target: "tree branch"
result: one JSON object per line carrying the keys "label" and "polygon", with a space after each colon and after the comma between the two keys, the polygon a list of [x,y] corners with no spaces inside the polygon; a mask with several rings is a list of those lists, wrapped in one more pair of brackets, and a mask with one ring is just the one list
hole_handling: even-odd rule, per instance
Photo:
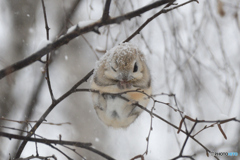
{"label": "tree branch", "polygon": [[52,102],[53,104],[55,100],[53,92],[51,85],[50,77],[49,72],[49,64],[51,60],[49,59],[49,55],[50,53],[47,54],[46,64],[45,69],[46,67],[46,77],[45,78],[47,81],[48,86],[51,98]]}
{"label": "tree branch", "polygon": [[178,5],[177,6],[170,9],[164,9],[170,6],[175,0],[172,1],[168,1],[170,2],[161,10],[145,21],[134,33],[123,42],[124,43],[129,41],[138,34],[139,34],[142,29],[149,23],[154,19],[163,13],[166,13],[172,10],[180,7],[194,1],[197,2],[199,1],[195,0],[191,0],[182,4]]}
{"label": "tree branch", "polygon": [[26,160],[37,159],[44,160],[48,160],[52,159],[57,160],[57,159],[54,155],[50,156],[43,156],[45,157],[41,156],[35,156],[34,155],[24,158],[19,158],[14,160]]}
{"label": "tree branch", "polygon": [[45,25],[46,32],[47,40],[49,40],[49,31],[50,29],[48,25],[47,19],[46,10],[44,2],[44,0],[41,0],[42,4],[43,11],[44,15]]}
{"label": "tree branch", "polygon": [[66,13],[66,17],[65,22],[62,23],[57,37],[59,38],[60,36],[65,34],[67,31],[67,24],[69,24],[70,20],[73,16],[76,10],[76,9],[79,5],[82,0],[77,0],[72,3],[74,4],[72,4],[70,9],[69,12]]}
{"label": "tree branch", "polygon": [[197,118],[189,133],[187,133],[187,136],[184,142],[180,152],[178,157],[177,157],[175,158],[173,158],[173,160],[175,159],[179,159],[177,158],[179,157],[181,157],[183,156],[183,152],[189,138],[189,137],[193,131],[197,124]]}
{"label": "tree branch", "polygon": [[107,25],[118,23],[120,23],[125,20],[130,20],[130,19],[138,16],[152,9],[160,6],[164,4],[169,3],[169,0],[160,0],[136,10],[117,17],[111,18],[110,18],[104,22],[100,20],[97,21],[84,27],[77,27],[71,32],[60,38],[52,43],[49,44],[45,47],[26,58],[11,65],[1,70],[0,71],[0,79],[1,79],[6,76],[27,66],[39,60],[43,56],[50,52],[59,48],[59,47],[64,45],[68,43],[75,38],[82,34],[93,31],[97,31],[100,27]]}
{"label": "tree branch", "polygon": [[[89,77],[93,74],[93,70],[91,71],[83,78],[72,87],[72,88],[59,98],[54,101],[53,102],[40,118],[30,131],[27,135],[26,137],[30,137],[34,134],[37,129],[45,119],[48,115],[55,107],[55,106],[67,97],[74,92],[76,88],[84,82],[88,80]],[[21,144],[16,154],[15,158],[19,158],[24,148],[27,143],[27,140],[24,140]]]}
{"label": "tree branch", "polygon": [[[28,99],[30,100],[26,106],[24,116],[25,120],[27,120],[31,119],[31,116],[33,112],[34,108],[35,108],[38,101],[38,97],[41,89],[43,85],[45,75],[43,74],[42,73],[39,81],[37,85],[35,85],[35,89],[33,91],[31,95],[33,95]],[[59,31],[58,36],[65,33],[66,24],[68,24],[69,20],[74,14],[81,0],[76,0],[71,6],[68,11],[66,17],[65,21],[61,22],[61,24],[59,24],[61,29]],[[14,149],[13,151],[16,152],[18,147],[19,147],[20,143],[20,141],[18,141],[13,148]],[[51,55],[51,63],[56,55],[52,54],[54,55]],[[21,126],[22,130],[26,127],[26,123]],[[48,68],[49,68],[51,64],[52,63],[48,64]],[[10,152],[12,153],[14,152]],[[41,62],[41,59],[40,60]],[[45,62],[44,63],[45,65]]]}
{"label": "tree branch", "polygon": [[22,136],[14,134],[2,132],[0,130],[0,136],[6,137],[12,139],[12,138],[14,139],[25,140],[33,142],[41,143],[46,144],[52,144],[67,145],[79,147],[83,148],[84,147],[93,145],[90,143],[85,143],[79,142],[69,141],[57,140],[45,139],[37,138],[33,138],[25,136]]}
{"label": "tree branch", "polygon": [[40,143],[48,145],[54,144],[54,145],[58,144],[59,145],[66,145],[79,147],[85,149],[86,149],[95,153],[96,153],[101,156],[105,158],[110,160],[114,160],[115,159],[111,157],[102,152],[91,147],[92,144],[90,143],[86,143],[71,141],[55,140],[47,139],[33,138],[25,136],[21,136],[19,135],[13,134],[2,132],[0,132],[0,136],[2,136],[11,139],[17,139],[27,141]]}
{"label": "tree branch", "polygon": [[[136,103],[132,103],[132,105],[135,105],[147,112],[148,112],[151,117],[153,116],[156,117],[171,126],[178,130],[178,132],[181,132],[187,135],[188,137],[186,140],[186,143],[189,137],[205,149],[206,152],[210,152],[211,151],[194,137],[196,135],[190,135],[195,127],[196,124],[199,123],[216,123],[216,122],[220,124],[226,123],[231,121],[240,122],[239,120],[235,118],[231,118],[223,120],[208,121],[206,120],[195,120],[188,116],[186,116],[181,120],[180,125],[179,127],[178,127],[165,119],[161,117],[155,113],[151,110],[151,111],[141,105],[137,102]],[[133,90],[119,93],[111,93],[101,92],[101,93],[97,90],[85,89],[76,89],[75,92],[92,92],[97,93],[104,95],[112,95],[117,96],[122,99],[128,102],[130,102],[130,100],[129,99],[124,97],[123,95],[129,92],[133,92]],[[182,123],[183,123],[185,118],[186,118],[194,122],[196,122],[195,123],[190,132],[182,130],[181,127]],[[152,99],[155,102],[159,102],[154,100],[153,96],[147,95],[147,97]],[[145,95],[147,94],[138,90],[135,90],[135,92],[141,93]],[[182,157],[193,158],[190,156],[180,156]],[[218,129],[222,132],[223,136],[225,134],[220,128]],[[172,94],[168,96],[173,96]],[[218,159],[216,156],[214,157],[217,159]]]}
{"label": "tree branch", "polygon": [[107,20],[108,18],[109,20],[109,12],[110,8],[111,0],[106,0],[106,1],[103,13],[102,18],[102,20],[103,22]]}

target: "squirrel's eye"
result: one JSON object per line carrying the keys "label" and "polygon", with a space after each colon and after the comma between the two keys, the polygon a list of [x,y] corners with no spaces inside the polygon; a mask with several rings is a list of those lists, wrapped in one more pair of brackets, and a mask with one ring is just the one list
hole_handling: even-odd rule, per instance
{"label": "squirrel's eye", "polygon": [[115,70],[113,67],[111,67],[114,72],[116,72],[116,68]]}
{"label": "squirrel's eye", "polygon": [[133,70],[133,72],[137,72],[138,70],[138,66],[136,62],[135,62]]}

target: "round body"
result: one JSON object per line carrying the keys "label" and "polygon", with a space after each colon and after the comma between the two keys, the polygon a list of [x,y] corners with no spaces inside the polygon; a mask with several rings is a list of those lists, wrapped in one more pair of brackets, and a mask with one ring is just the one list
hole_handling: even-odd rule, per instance
{"label": "round body", "polygon": [[[128,43],[123,43],[109,50],[97,63],[91,82],[91,89],[96,90],[96,92],[92,92],[92,97],[95,109],[98,116],[106,125],[111,126],[115,128],[121,128],[128,127],[139,116],[142,111],[142,109],[135,105],[133,105],[137,102],[144,107],[146,107],[149,101],[148,95],[151,95],[151,78],[149,70],[146,64],[144,56],[136,46],[132,44]],[[143,91],[146,95],[137,91]]]}

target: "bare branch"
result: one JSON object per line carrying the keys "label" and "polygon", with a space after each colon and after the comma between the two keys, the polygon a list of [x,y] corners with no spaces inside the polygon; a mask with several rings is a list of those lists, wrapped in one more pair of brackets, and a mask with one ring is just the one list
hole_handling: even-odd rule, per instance
{"label": "bare branch", "polygon": [[[150,125],[149,131],[148,135],[146,139],[147,143],[146,150],[143,154],[143,155],[146,154],[147,156],[148,152],[150,138],[151,133],[153,129],[153,125],[152,127],[153,123],[153,116],[151,116]],[[152,115],[154,108],[155,110],[155,102],[156,104],[155,100],[151,109],[151,113]]]}
{"label": "bare branch", "polygon": [[[232,121],[240,122],[239,121],[239,120],[235,118],[231,118],[223,120],[210,121],[202,120],[195,120],[192,118],[188,116],[184,116],[181,121],[179,127],[175,126],[175,125],[168,121],[156,114],[151,110],[151,111],[144,107],[139,104],[137,103],[139,102],[134,102],[136,103],[132,103],[132,105],[135,105],[147,112],[148,112],[151,117],[153,116],[156,117],[171,126],[178,130],[178,132],[181,132],[187,135],[187,138],[184,145],[183,144],[182,153],[189,137],[205,149],[206,152],[210,152],[210,150],[196,139],[197,138],[194,138],[195,135],[192,136],[191,134],[193,131],[197,123],[220,123],[218,124],[226,123]],[[104,95],[113,95],[117,96],[122,99],[128,102],[130,102],[131,101],[123,96],[122,95],[127,93],[128,92],[132,92],[134,91],[129,91],[118,93],[103,93],[96,90],[86,89],[76,89],[75,92],[82,92],[86,91],[87,92],[91,92],[98,93]],[[186,131],[184,131],[181,129],[182,123],[183,123],[185,118],[191,121],[195,122],[190,132]],[[192,156],[187,156],[180,154],[181,156],[176,157],[176,159],[184,157],[187,158],[193,159]],[[138,92],[146,95],[147,94],[143,92],[139,90],[135,90],[135,92]],[[150,98],[153,98],[153,96],[147,95],[149,99]],[[172,96],[175,94],[169,94]],[[222,132],[223,135],[226,133]],[[214,157],[217,159],[218,159],[216,156]],[[167,95],[165,94],[160,94],[163,95]],[[158,101],[153,101],[156,102]]]}
{"label": "bare branch", "polygon": [[158,16],[163,13],[164,8],[169,7],[169,5],[170,5],[176,0],[173,0],[169,2],[162,10],[155,14],[142,24],[131,36],[126,39],[123,43],[128,42],[134,37],[138,34],[139,34],[142,29],[149,23]]}
{"label": "bare branch", "polygon": [[102,20],[103,22],[107,20],[108,18],[109,20],[109,12],[110,8],[111,0],[106,0],[106,1],[103,13],[102,18]]}
{"label": "bare branch", "polygon": [[180,7],[189,3],[194,2],[192,1],[199,2],[196,0],[191,0],[182,4],[179,5],[170,9],[164,9],[170,6],[175,0],[171,0],[164,8],[155,14],[142,24],[131,36],[126,39],[123,43],[128,42],[134,37],[138,34],[139,34],[142,29],[149,23],[154,19],[163,13],[166,13],[170,11]]}
{"label": "bare branch", "polygon": [[[220,125],[232,121],[240,122],[237,118],[232,118],[221,120],[210,121],[193,119],[189,116],[183,116],[183,112],[178,107],[176,98],[174,94],[168,94],[168,96],[173,96],[177,107],[172,107],[171,103],[167,103],[156,100],[153,95],[148,95],[140,90],[129,91],[120,93],[100,93],[99,91],[88,89],[77,89],[79,85],[80,85],[85,81],[91,76],[93,71],[89,72],[84,78],[75,85],[59,98],[55,100],[53,94],[49,77],[48,63],[49,61],[49,53],[54,50],[67,43],[78,36],[92,31],[99,33],[99,28],[111,24],[120,23],[125,20],[130,19],[139,15],[147,11],[149,6],[156,8],[153,4],[155,5],[163,2],[165,0],[155,2],[132,12],[127,13],[117,17],[112,18],[109,16],[109,12],[111,0],[106,0],[103,13],[101,18],[97,21],[84,27],[78,26],[71,32],[60,38],[24,60],[18,62],[0,71],[0,79],[11,73],[20,69],[37,61],[41,61],[42,57],[47,54],[46,69],[46,77],[50,94],[52,99],[52,103],[28,134],[25,138],[19,149],[17,153],[19,157],[29,138],[33,135],[35,136],[35,133],[37,129],[43,122],[52,110],[62,101],[66,98],[73,93],[82,91],[91,92],[95,92],[101,94],[117,95],[120,98],[126,101],[131,102],[131,101],[123,96],[129,92],[139,92],[146,95],[150,99],[152,99],[154,103],[152,108],[149,110],[145,108],[136,102],[132,104],[148,112],[151,117],[150,128],[147,137],[147,145],[145,153],[142,155],[135,156],[134,158],[139,158],[144,159],[143,155],[148,153],[149,139],[151,134],[153,117],[156,117],[181,132],[187,135],[182,147],[179,155],[173,159],[184,158],[195,159],[190,155],[183,155],[184,149],[188,141],[189,137],[204,148],[207,154],[210,150],[207,148],[194,137],[204,130],[208,128],[213,127],[216,123],[220,131],[226,140],[227,136]],[[171,122],[162,118],[153,111],[155,103],[160,103],[170,107],[175,111],[179,112],[182,119],[178,127]],[[123,42],[129,41],[135,36],[156,17],[163,13],[166,13],[177,8],[194,1],[199,2],[196,0],[190,0],[185,3],[181,4],[169,9],[165,9],[168,7],[175,1],[173,0],[163,4],[167,4],[163,9],[151,17],[141,26],[127,39]],[[210,125],[206,126],[194,135],[191,135],[197,123],[210,123]],[[194,122],[190,132],[188,132],[186,123],[184,122],[187,120]],[[185,132],[182,128],[182,124],[184,124],[186,129]],[[100,155],[99,151],[95,150],[94,152]],[[45,11],[44,1],[42,0],[43,7]],[[92,48],[88,41],[85,39],[88,44],[92,50]],[[44,143],[50,146],[51,144]],[[69,159],[71,157],[65,156]],[[46,11],[43,13],[46,15]],[[45,22],[47,20],[45,17]],[[144,11],[142,10],[144,7]],[[58,140],[61,141],[61,139]]]}
{"label": "bare branch", "polygon": [[184,156],[182,155],[187,142],[189,138],[189,137],[193,131],[197,124],[197,118],[196,121],[192,127],[189,133],[187,133],[187,136],[185,140],[183,145],[179,154],[179,158],[180,157]]}
{"label": "bare branch", "polygon": [[110,160],[114,160],[115,159],[111,157],[102,152],[91,147],[89,147],[93,144],[89,143],[86,143],[71,141],[56,140],[44,139],[34,138],[13,134],[2,132],[0,132],[0,136],[6,137],[10,139],[10,140],[13,139],[25,140],[27,141],[40,143],[48,145],[54,144],[55,146],[56,144],[63,145],[67,145],[79,147],[85,149],[86,149],[95,153],[96,153],[101,156]]}
{"label": "bare branch", "polygon": [[29,160],[34,159],[47,160],[45,159],[49,160],[52,159],[57,160],[57,159],[54,155],[50,156],[35,156],[34,155],[24,158],[19,158],[14,160]]}
{"label": "bare branch", "polygon": [[49,56],[50,53],[47,54],[46,67],[46,77],[44,78],[46,78],[49,90],[52,102],[53,104],[55,100],[53,93],[53,90],[52,90],[50,78],[49,71],[49,65],[50,61]]}
{"label": "bare branch", "polygon": [[46,32],[47,40],[49,40],[49,31],[50,29],[48,25],[47,19],[46,10],[44,2],[44,0],[41,0],[42,4],[43,11],[44,15],[45,25]]}
{"label": "bare branch", "polygon": [[[6,121],[19,123],[24,124],[35,123],[38,121],[29,121],[27,120],[23,121],[19,120],[21,121],[16,120],[8,119],[4,117],[0,117],[0,120],[5,120]],[[66,124],[70,125],[72,123],[68,122],[57,123],[49,122],[43,122],[43,124],[54,125],[58,126]]]}
{"label": "bare branch", "polygon": [[34,138],[23,136],[18,135],[14,134],[7,133],[3,132],[0,132],[0,136],[6,137],[11,139],[14,138],[12,139],[26,140],[28,141],[41,143],[46,144],[52,144],[50,143],[54,144],[65,145],[69,145],[79,147],[83,148],[82,147],[90,146],[93,144],[89,143],[85,143],[79,142],[70,141],[56,140],[46,139]]}
{"label": "bare branch", "polygon": [[64,45],[68,43],[73,39],[85,33],[91,32],[92,31],[96,31],[101,27],[107,25],[118,23],[120,23],[125,20],[130,20],[130,19],[138,16],[154,8],[156,8],[164,4],[169,3],[169,0],[160,0],[136,10],[117,17],[111,18],[105,21],[106,22],[98,21],[97,21],[84,27],[77,27],[71,32],[60,38],[54,42],[49,44],[45,47],[38,51],[34,53],[30,56],[7,67],[1,70],[0,71],[0,79],[1,79],[6,76],[29,65],[41,59],[41,57],[45,55],[54,50],[58,49],[59,47]]}
{"label": "bare branch", "polygon": [[66,17],[65,22],[62,23],[59,31],[58,38],[62,35],[64,35],[67,31],[67,24],[69,24],[70,20],[74,14],[76,10],[76,9],[79,5],[81,1],[82,0],[78,0],[74,1],[72,5],[71,6],[71,7],[67,13],[66,12]]}
{"label": "bare branch", "polygon": [[213,126],[217,123],[213,124],[212,124],[208,126],[206,125],[199,131],[192,136],[194,137],[204,130],[211,127],[215,127]]}
{"label": "bare branch", "polygon": [[[158,115],[154,113],[150,113],[152,112],[150,111],[144,107],[137,103],[134,103],[134,105],[135,105],[142,109],[151,115],[155,116],[156,117],[169,125],[175,128],[175,129],[179,129],[180,128],[175,125],[166,120]],[[189,137],[201,146],[207,151],[205,152],[210,152],[210,150],[200,142],[192,136],[190,135]],[[130,100],[120,95],[117,96],[124,100],[127,100],[125,101],[130,102]],[[185,134],[187,134],[186,132],[180,129],[181,132]]]}
{"label": "bare branch", "polygon": [[[29,119],[31,119],[31,116],[34,109],[35,108],[38,101],[38,96],[40,92],[39,92],[44,83],[44,80],[45,74],[43,73],[40,78],[40,79],[33,92],[31,97],[29,98],[30,100],[25,109],[25,114],[23,114],[26,121]],[[73,15],[75,13],[76,9],[78,6],[81,0],[76,0],[72,5],[70,9],[69,9],[67,13],[66,20],[61,23],[63,24],[59,24],[62,26],[60,30],[58,35],[64,34],[66,30],[65,24],[69,24],[64,22],[69,22],[69,20]],[[17,142],[16,147],[13,147],[15,150],[13,151],[15,152],[16,148],[19,147],[20,140],[19,142],[18,140],[18,144]],[[45,64],[46,64],[46,61],[43,62],[40,57],[39,61]],[[52,56],[51,54],[51,62],[54,58],[56,56]],[[22,131],[26,126],[27,125],[22,125]],[[48,64],[48,69],[51,64],[52,63],[49,63]],[[62,125],[60,124],[53,124],[52,122],[52,125]],[[46,124],[46,122],[42,122],[45,124]],[[31,122],[30,120],[29,122]]]}
{"label": "bare branch", "polygon": [[[84,82],[86,82],[91,75],[93,74],[93,70],[91,71],[83,78],[72,87],[72,88],[59,98],[54,101],[44,113],[40,118],[38,121],[33,127],[27,135],[26,137],[30,137],[34,134],[37,129],[45,119],[48,115],[55,107],[55,106],[67,97],[74,92],[76,88]],[[16,154],[15,158],[19,158],[27,142],[27,140],[24,140],[20,146]]]}
{"label": "bare branch", "polygon": [[67,146],[64,145],[62,146],[70,150],[76,154],[80,157],[83,159],[81,160],[86,160],[86,158],[82,156],[82,155],[77,152],[76,151],[76,150]]}
{"label": "bare branch", "polygon": [[81,36],[90,48],[94,54],[97,60],[99,60],[99,58],[96,52],[93,47],[89,42],[83,34],[82,36]]}
{"label": "bare branch", "polygon": [[[163,118],[153,112],[150,111],[146,108],[136,102],[137,103],[132,103],[132,104],[137,106],[142,109],[148,113],[149,113],[150,116],[154,116],[166,123],[171,126],[175,128],[176,129],[181,130],[179,131],[185,134],[186,134],[188,133],[180,129],[175,125]],[[128,102],[130,102],[130,100],[122,96],[122,94],[126,94],[124,92],[122,93],[101,93],[102,94],[109,95],[113,95],[117,96],[122,99]],[[76,89],[76,91],[85,91],[89,92],[89,91],[97,93],[100,93],[100,92],[96,90],[86,89]],[[195,141],[207,151],[211,151],[208,149],[196,139],[192,136],[189,136]]]}
{"label": "bare branch", "polygon": [[142,160],[144,160],[144,156],[142,155],[138,155],[134,157],[129,160],[134,160],[140,158]]}
{"label": "bare branch", "polygon": [[[47,145],[61,153],[63,155],[69,160],[74,160],[71,158],[66,154],[62,151],[56,147],[50,144],[47,144]],[[35,143],[37,143],[36,141]],[[61,141],[61,140],[60,139],[60,141]]]}
{"label": "bare branch", "polygon": [[196,121],[192,118],[186,115],[183,117],[182,116],[182,120],[180,122],[179,128],[177,132],[178,134],[180,132],[182,125],[183,122],[185,125],[185,120],[184,122],[185,118],[186,118],[191,121],[194,122]]}

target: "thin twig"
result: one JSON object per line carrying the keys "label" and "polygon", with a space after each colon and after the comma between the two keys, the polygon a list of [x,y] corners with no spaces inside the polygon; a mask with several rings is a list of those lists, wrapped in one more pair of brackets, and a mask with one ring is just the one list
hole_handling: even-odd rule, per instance
{"label": "thin twig", "polygon": [[195,120],[192,118],[186,115],[185,115],[180,122],[179,126],[178,130],[179,128],[178,132],[179,134],[183,121],[184,123],[184,119],[187,119],[193,122],[196,122],[197,121],[197,123],[214,123],[217,124],[215,123],[222,124],[232,121],[239,122],[240,122],[240,120],[239,120],[235,117],[227,119],[221,120],[214,120],[216,121],[212,120],[213,121],[210,120]]}
{"label": "thin twig", "polygon": [[[29,102],[26,106],[25,109],[25,113],[23,114],[26,121],[30,119],[31,119],[32,114],[36,105],[38,102],[39,96],[41,89],[43,86],[45,78],[45,74],[44,72],[41,76],[39,81],[35,87],[32,93],[30,99],[29,97]],[[66,17],[66,20],[61,22],[59,25],[61,29],[59,30],[59,34],[57,35],[60,35],[60,33],[66,33],[64,32],[66,29],[64,31],[65,26],[69,23],[65,23],[69,21],[74,14],[76,10],[77,6],[78,7],[81,0],[75,0],[72,5],[68,10]],[[16,152],[18,147],[20,146],[20,142],[22,141],[18,141],[13,148],[13,151]],[[26,129],[26,124],[23,124],[21,127],[21,128],[23,131],[25,127]],[[42,61],[40,57],[39,61],[41,61],[41,63],[46,64],[46,61]],[[53,54],[55,56],[51,56],[51,63],[56,55],[54,54]],[[51,125],[62,125],[61,123],[57,124],[49,123]],[[52,63],[48,64],[48,68],[49,68],[51,64]],[[48,124],[47,122],[43,122],[43,124]],[[68,124],[70,124],[69,121]],[[22,136],[22,133],[21,134]]]}
{"label": "thin twig", "polygon": [[182,6],[192,2],[194,1],[198,3],[198,1],[196,0],[189,0],[189,1],[179,5],[170,9],[164,9],[170,6],[175,0],[170,0],[172,1],[168,1],[170,2],[161,10],[145,21],[133,34],[124,41],[123,42],[123,43],[128,42],[134,37],[138,34],[139,34],[142,29],[149,23],[154,19],[160,15],[160,14],[165,13],[166,13]]}
{"label": "thin twig", "polygon": [[[188,133],[180,129],[180,127],[178,127],[169,122],[156,114],[148,110],[144,107],[138,104],[139,103],[135,103],[132,105],[135,105],[146,111],[152,116],[152,115],[158,118],[159,119],[160,119],[173,127],[180,130],[182,132],[186,134]],[[197,121],[199,123],[205,123],[203,122],[210,123],[215,122],[222,123],[226,123],[231,121],[235,121],[239,122],[239,120],[235,118],[230,118],[230,119],[214,121],[198,120]],[[78,83],[72,87],[71,92],[72,93],[77,91],[81,91],[94,92],[99,93],[99,91],[88,89],[76,89],[79,85],[79,83]],[[205,152],[207,152],[211,151],[209,150],[197,140],[196,140],[193,135],[192,137],[190,134],[189,138],[190,137],[200,145],[207,151]],[[125,94],[124,92],[120,94],[118,94],[118,98],[119,96],[120,98],[125,100],[129,102],[129,101],[131,101],[126,98],[122,96],[121,95],[121,94]],[[196,120],[193,119],[188,117],[187,119],[191,120],[192,121],[196,122]],[[84,81],[87,79],[85,78],[84,78],[80,81]],[[111,93],[101,93],[104,94],[113,94]],[[141,92],[138,90],[134,91],[137,92]],[[63,97],[62,100],[64,99]],[[69,92],[68,94],[70,94]],[[144,92],[143,94],[145,94]],[[148,97],[150,97],[149,95]]]}
{"label": "thin twig", "polygon": [[[37,142],[35,142],[36,154],[36,156],[39,156],[38,149]],[[36,138],[36,135],[34,133],[34,138]],[[29,125],[32,129],[32,125],[30,124]]]}
{"label": "thin twig", "polygon": [[[19,123],[24,124],[35,123],[38,121],[27,121],[29,120],[21,121],[15,120],[4,118],[6,117],[0,117],[0,120],[2,120],[6,121]],[[72,124],[69,122],[58,123],[48,122],[44,122],[41,124],[54,125],[59,126],[67,124],[70,125]]]}
{"label": "thin twig", "polygon": [[155,116],[152,115],[153,111],[155,108],[155,102],[156,104],[155,100],[151,109],[151,113],[150,116],[151,114],[150,119],[151,117],[150,122],[150,126],[148,135],[146,139],[147,143],[146,149],[144,153],[143,152],[143,156],[145,153],[147,156],[148,152],[150,137],[151,133],[153,129],[153,117]]}
{"label": "thin twig", "polygon": [[142,155],[138,155],[134,157],[129,160],[134,160],[140,158],[142,160],[144,160],[144,156]]}
{"label": "thin twig", "polygon": [[93,145],[90,143],[86,143],[71,141],[55,140],[48,139],[34,138],[23,136],[18,135],[4,132],[0,132],[0,136],[6,137],[12,139],[26,140],[28,141],[40,143],[47,144],[54,144],[65,145],[69,145],[78,147],[82,148],[87,147]]}
{"label": "thin twig", "polygon": [[100,27],[112,24],[118,24],[122,22],[122,21],[129,20],[132,18],[136,17],[154,8],[156,8],[167,3],[169,3],[169,0],[161,0],[152,3],[134,11],[112,18],[109,19],[104,22],[100,21],[99,20],[95,22],[84,27],[77,27],[71,32],[63,36],[57,40],[52,43],[49,44],[45,47],[34,53],[30,56],[7,67],[1,70],[0,71],[0,79],[1,79],[6,76],[27,66],[37,61],[42,57],[47,54],[54,50],[58,49],[59,47],[64,45],[68,43],[75,38],[85,33],[98,30]]}
{"label": "thin twig", "polygon": [[[205,149],[206,152],[210,152],[210,150],[196,139],[194,136],[190,135],[195,127],[195,126],[191,128],[190,134],[187,132],[182,130],[180,126],[184,121],[185,117],[186,118],[194,122],[196,123],[194,124],[201,123],[207,122],[208,123],[217,122],[221,124],[222,123],[226,123],[232,121],[240,122],[239,121],[239,120],[235,118],[232,118],[224,120],[211,121],[199,120],[195,120],[188,116],[186,116],[182,119],[179,127],[176,126],[158,115],[144,107],[137,102],[131,104],[137,106],[140,108],[147,112],[148,112],[151,117],[154,116],[163,121],[169,125],[175,128],[176,129],[178,129],[178,132],[181,132],[185,134]],[[101,93],[103,95],[113,95],[117,96],[122,99],[128,102],[130,102],[130,100],[123,96],[121,95],[123,94],[127,94],[124,92],[120,93]],[[96,90],[86,89],[77,89],[74,91],[83,91],[99,93],[100,94],[100,92]],[[194,159],[190,156],[181,156],[187,158]],[[214,157],[217,159],[219,159],[216,156]],[[134,91],[137,92],[138,92],[138,90]],[[150,96],[148,95],[148,97],[152,97]],[[186,141],[187,143],[187,140]]]}
{"label": "thin twig", "polygon": [[109,20],[109,12],[110,8],[111,0],[106,0],[105,7],[104,5],[104,10],[102,16],[102,20],[103,22],[107,20],[108,18]]}
{"label": "thin twig", "polygon": [[[59,98],[54,101],[54,104],[53,102],[40,118],[38,121],[30,131],[27,136],[26,138],[28,138],[32,136],[48,115],[55,107],[55,106],[67,97],[74,92],[75,89],[84,82],[86,82],[89,77],[93,74],[93,70],[91,70],[87,75],[78,82],[68,91]],[[24,140],[20,146],[15,156],[15,158],[19,158],[24,148],[27,143],[27,140]]]}
{"label": "thin twig", "polygon": [[46,160],[50,160],[51,158],[55,160],[56,160],[58,159],[54,156],[56,155],[48,156],[34,156],[34,155],[24,158],[18,158],[13,160],[28,160],[35,159]]}
{"label": "thin twig", "polygon": [[[20,131],[23,133],[28,133],[30,132],[19,129],[13,128],[12,127],[0,126],[0,128],[4,128],[13,130]],[[60,144],[58,144],[72,151],[78,155],[79,155],[82,159],[87,160],[82,156],[73,149],[67,146]],[[60,150],[52,145],[50,144],[48,144],[44,143],[47,145],[56,150],[62,154],[66,157],[68,158],[67,154],[66,156],[65,153]],[[39,135],[35,134],[34,133],[34,138],[36,138],[36,136],[41,138],[47,140],[47,139]],[[39,155],[38,152],[36,154],[37,157]],[[36,145],[36,150],[37,150],[37,146]],[[9,137],[11,137],[10,135]],[[37,143],[36,141],[35,143]]]}
{"label": "thin twig", "polygon": [[44,15],[45,26],[46,32],[47,40],[49,40],[49,31],[50,29],[48,25],[46,12],[45,3],[44,5],[44,0],[41,0],[42,4],[43,11]]}
{"label": "thin twig", "polygon": [[[180,128],[166,120],[153,112],[150,111],[146,108],[136,102],[137,103],[133,103],[133,105],[135,105],[142,109],[150,114],[151,117],[152,115],[163,121],[169,125],[175,128],[175,129],[179,129],[179,131],[184,133],[187,134],[186,132],[180,129]],[[124,92],[120,93],[101,93],[101,94],[109,95],[113,95],[117,96],[122,99],[128,102],[130,102],[130,100],[122,96],[122,94],[126,93]],[[84,91],[91,92],[100,93],[99,91],[95,90],[87,89],[77,89],[74,91],[78,92],[76,91]],[[207,151],[211,151],[209,150],[197,140],[194,137],[190,136],[190,137],[200,145]]]}
{"label": "thin twig", "polygon": [[214,124],[212,124],[208,126],[206,125],[199,131],[192,136],[194,137],[204,130],[211,127],[214,127],[215,124],[218,124],[216,123]]}
{"label": "thin twig", "polygon": [[[179,156],[182,156],[184,149],[189,138],[189,137],[193,131],[197,124],[197,121],[196,121],[191,129],[189,133],[187,133],[187,136],[185,140],[183,145],[179,154]],[[196,120],[197,120],[197,119],[196,118]]]}
{"label": "thin twig", "polygon": [[50,64],[49,55],[50,53],[47,54],[46,67],[46,77],[45,77],[47,81],[48,86],[50,95],[51,97],[52,103],[54,103],[55,99],[53,94],[53,90],[52,90],[50,78],[49,71],[49,62]]}
{"label": "thin twig", "polygon": [[99,58],[96,52],[93,47],[89,42],[84,35],[81,35],[81,36],[90,48],[94,54],[97,60],[99,60]]}
{"label": "thin twig", "polygon": [[76,9],[79,5],[81,1],[82,0],[77,0],[73,2],[70,8],[66,14],[66,17],[62,24],[60,24],[61,26],[57,37],[59,38],[60,36],[65,34],[67,31],[67,26],[70,22],[70,20],[73,16],[76,10]]}
{"label": "thin twig", "polygon": [[[174,94],[172,94],[170,95],[174,97],[175,104],[178,109],[179,110],[180,110],[178,106],[177,99],[176,100],[176,95]],[[186,132],[188,132],[187,124],[186,123],[184,119],[183,120],[183,121],[185,128]],[[179,112],[179,113],[182,119],[184,116],[183,115],[183,112]]]}
{"label": "thin twig", "polygon": [[87,159],[77,152],[76,153],[76,149],[71,148],[67,146],[64,145],[62,146],[70,150],[76,154],[80,157],[83,159],[81,160],[87,160]]}
{"label": "thin twig", "polygon": [[[169,125],[175,128],[175,129],[179,129],[180,128],[175,125],[166,120],[158,115],[154,113],[150,113],[152,112],[148,110],[148,109],[137,103],[132,104],[135,105],[142,109],[151,115],[155,116],[156,117]],[[206,152],[210,152],[210,150],[200,142],[192,136],[189,136],[189,137],[205,149]],[[118,95],[118,97],[128,102],[130,102],[130,100],[120,95]],[[187,134],[185,131],[180,129],[181,132],[185,134]]]}
{"label": "thin twig", "polygon": [[169,5],[170,5],[176,0],[170,0],[172,1],[168,1],[170,2],[161,10],[157,13],[155,14],[151,17],[146,20],[135,32],[124,41],[123,42],[123,43],[128,42],[134,37],[138,34],[139,34],[142,29],[149,23],[154,19],[159,16],[159,15],[163,13],[164,8],[169,7]]}
{"label": "thin twig", "polygon": [[[64,156],[69,160],[74,160],[71,158],[65,153],[58,148],[54,146],[51,144],[47,144],[47,145],[56,150]],[[54,145],[55,145],[55,144],[54,143]]]}
{"label": "thin twig", "polygon": [[[151,95],[149,95],[143,91],[138,89],[136,90],[132,90],[116,93],[107,93],[106,94],[117,95],[121,95],[126,94],[132,92],[136,92],[141,93],[145,95],[149,98],[153,100],[155,102],[160,103],[166,105],[172,109],[176,112],[178,111],[179,112],[183,113],[182,111],[173,107],[168,103],[162,102],[163,101],[159,101],[153,98],[155,97]],[[99,93],[99,91],[90,89],[76,89],[75,92],[87,92],[85,91]],[[106,93],[104,93],[102,93],[104,94]]]}

